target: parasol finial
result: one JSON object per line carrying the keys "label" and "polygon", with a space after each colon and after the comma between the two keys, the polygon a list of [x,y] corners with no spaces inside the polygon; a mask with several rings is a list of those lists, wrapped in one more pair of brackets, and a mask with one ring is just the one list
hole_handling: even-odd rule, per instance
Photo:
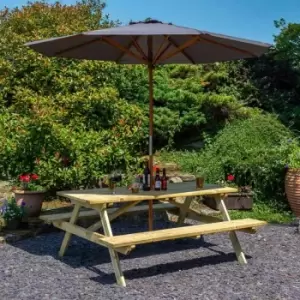
{"label": "parasol finial", "polygon": [[[130,20],[129,25],[142,24],[164,24],[164,22],[154,19],[153,19],[149,17],[150,18],[147,18],[143,21],[131,21]],[[172,25],[172,23],[168,23],[168,25]]]}

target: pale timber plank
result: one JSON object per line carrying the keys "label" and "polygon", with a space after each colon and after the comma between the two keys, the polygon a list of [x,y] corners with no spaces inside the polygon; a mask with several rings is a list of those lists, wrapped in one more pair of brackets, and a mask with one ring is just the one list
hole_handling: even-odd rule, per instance
{"label": "pale timber plank", "polygon": [[[229,231],[229,237],[230,239],[235,252],[238,260],[240,264],[247,264],[247,261],[244,253],[242,249],[239,241],[235,231],[231,231],[230,233]],[[223,218],[226,222],[230,221],[231,219],[228,212],[225,204],[222,198],[221,197],[217,197],[215,198],[218,204],[218,207],[222,214]],[[250,227],[254,227],[256,226],[252,226]]]}
{"label": "pale timber plank", "polygon": [[[72,234],[70,232],[66,232],[59,251],[59,256],[61,257],[64,255],[67,248],[69,244],[71,237]],[[71,224],[75,224],[78,218],[79,212],[81,207],[80,204],[75,204],[75,205],[71,214],[70,223]]]}
{"label": "pale timber plank", "polygon": [[159,194],[154,198],[157,200],[167,198],[187,197],[191,196],[195,196],[214,195],[223,194],[234,193],[238,191],[237,189],[233,188],[226,187],[224,188],[206,189],[187,191],[189,192],[183,192],[177,191],[179,192],[171,193],[171,191],[167,194]]}
{"label": "pale timber plank", "polygon": [[[95,243],[108,248],[108,247],[112,246],[110,244],[102,240],[106,237],[105,236],[101,234],[95,232],[89,231],[79,226],[72,224],[68,223],[70,222],[55,221],[54,220],[53,225],[56,227],[67,232],[68,233],[73,234],[77,236]],[[121,247],[114,250],[123,254],[127,254],[135,247]]]}
{"label": "pale timber plank", "polygon": [[[127,212],[128,212],[129,209],[133,207],[139,203],[141,202],[139,201],[135,202],[130,202],[126,204],[119,208],[118,208],[113,212],[109,214],[108,210],[107,210],[109,218],[109,221],[111,221],[115,219],[121,215]],[[93,231],[100,230],[98,229],[102,228],[102,221],[100,220],[89,227],[86,229]]]}
{"label": "pale timber plank", "polygon": [[[189,210],[191,211],[187,212],[186,218],[189,219],[190,219],[204,223],[211,223],[222,222],[223,220],[222,218],[218,217],[205,215],[201,214],[194,210]],[[257,231],[257,229],[255,228],[247,228],[245,229],[241,229],[237,230],[239,231],[251,234],[255,234]],[[179,214],[175,212],[173,212],[171,213],[178,216]]]}
{"label": "pale timber plank", "polygon": [[181,208],[180,207],[180,212],[177,222],[178,225],[182,225],[184,222],[186,217],[191,204],[192,203],[193,197],[186,197],[186,198]]}
{"label": "pale timber plank", "polygon": [[[126,286],[125,279],[125,278],[122,271],[118,254],[112,247],[108,247],[111,260],[115,275],[117,282],[119,285],[124,287]],[[112,230],[111,228],[109,219],[106,208],[103,209],[99,211],[102,224],[105,235],[111,237],[113,236]]]}
{"label": "pale timber plank", "polygon": [[[48,214],[41,214],[39,218],[44,221],[48,222],[52,222],[62,220],[69,220],[71,216],[72,212],[68,212],[64,213]],[[97,216],[99,215],[97,211],[93,210],[84,210],[79,212],[78,218],[86,217],[90,217]]]}
{"label": "pale timber plank", "polygon": [[204,234],[213,234],[215,233],[232,231],[247,228],[264,226],[266,222],[253,219],[243,219],[241,220],[225,221],[216,223],[188,226],[176,228],[166,229],[140,233],[128,234],[119,236],[109,237],[104,238],[104,241],[116,247],[121,247],[125,246],[143,244],[167,240],[175,239],[180,238],[193,237],[198,236]]}
{"label": "pale timber plank", "polygon": [[[72,212],[66,212],[68,213],[49,214],[41,215],[39,218],[47,222],[51,222],[65,220],[69,220],[71,216]],[[138,205],[140,206],[131,207],[125,212],[123,213],[128,214],[132,213],[134,214],[138,214],[139,213],[148,211],[148,205]],[[158,204],[154,204],[153,208],[155,211],[176,209],[175,205],[168,203],[160,203]],[[97,211],[93,209],[89,210],[84,210],[79,212],[78,218],[99,216],[97,215],[99,215],[98,211]],[[106,210],[108,211],[109,216],[114,214],[121,208],[110,208]]]}
{"label": "pale timber plank", "polygon": [[216,195],[221,194],[233,193],[239,191],[235,188],[227,187],[222,187],[215,185],[207,185],[202,189],[196,189],[196,185],[195,182],[183,182],[185,183],[168,184],[168,191],[146,191],[148,192],[141,191],[137,194],[132,194],[132,192],[125,188],[117,188],[117,194],[112,195],[108,189],[78,190],[80,191],[63,191],[56,193],[59,195],[81,203],[85,203],[89,205],[93,205],[109,203],[114,203],[136,201],[151,200],[181,197],[188,196]]}

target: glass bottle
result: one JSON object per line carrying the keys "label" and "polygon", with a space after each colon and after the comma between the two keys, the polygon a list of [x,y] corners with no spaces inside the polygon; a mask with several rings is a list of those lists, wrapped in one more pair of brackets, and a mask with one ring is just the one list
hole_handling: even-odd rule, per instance
{"label": "glass bottle", "polygon": [[160,169],[158,168],[156,168],[156,175],[154,181],[154,188],[156,191],[160,191],[161,189],[161,184]]}
{"label": "glass bottle", "polygon": [[162,190],[166,191],[167,189],[167,183],[168,185],[167,179],[166,170],[167,169],[163,168],[163,173],[161,179],[161,190]]}

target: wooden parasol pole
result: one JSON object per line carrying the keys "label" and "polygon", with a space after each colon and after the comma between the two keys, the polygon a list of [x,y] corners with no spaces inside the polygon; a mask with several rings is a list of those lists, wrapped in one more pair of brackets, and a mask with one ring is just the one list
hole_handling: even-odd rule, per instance
{"label": "wooden parasol pole", "polygon": [[[153,41],[152,36],[148,36],[147,40],[148,48],[148,65],[149,87],[149,157],[150,179],[150,190],[154,189],[153,188],[153,67],[154,69],[153,62]],[[153,200],[149,200],[149,204],[148,227],[149,231],[153,230]]]}

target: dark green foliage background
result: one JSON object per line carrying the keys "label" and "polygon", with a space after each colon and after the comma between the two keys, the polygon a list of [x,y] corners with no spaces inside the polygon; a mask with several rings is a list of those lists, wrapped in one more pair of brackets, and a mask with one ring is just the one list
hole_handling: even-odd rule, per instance
{"label": "dark green foliage background", "polygon": [[[138,157],[147,153],[148,109],[148,76],[144,66],[131,66],[91,61],[79,61],[44,57],[23,45],[29,41],[118,25],[102,13],[105,5],[101,0],[82,0],[73,5],[49,4],[42,2],[33,2],[24,7],[1,12],[0,33],[0,177],[10,179],[24,172],[35,172],[39,174],[44,185],[52,190],[95,186],[98,178],[116,168],[121,168],[130,174],[138,167]],[[184,159],[181,163],[183,169],[194,173],[203,168],[209,181],[222,180],[228,171],[235,173],[238,185],[251,185],[262,198],[282,198],[284,169],[291,151],[296,151],[288,146],[287,138],[296,138],[299,129],[300,53],[300,24],[287,24],[283,19],[275,22],[281,33],[275,38],[275,44],[266,55],[259,59],[202,65],[172,65],[156,67],[154,76],[155,120],[155,149],[180,150],[189,149],[192,142],[200,143],[204,148],[195,152],[181,152]]]}

